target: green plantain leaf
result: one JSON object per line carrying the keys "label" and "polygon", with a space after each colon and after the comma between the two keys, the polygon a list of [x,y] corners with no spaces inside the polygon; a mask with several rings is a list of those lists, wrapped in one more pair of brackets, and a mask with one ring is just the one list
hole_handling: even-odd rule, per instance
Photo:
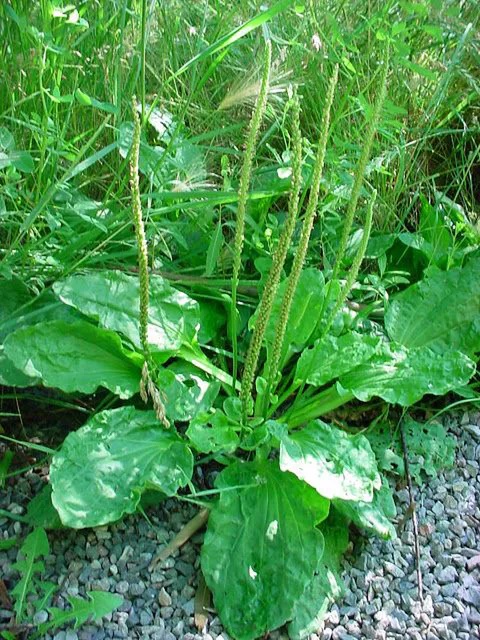
{"label": "green plantain leaf", "polygon": [[187,421],[193,418],[199,413],[210,409],[218,394],[221,384],[217,381],[209,381],[204,378],[196,367],[184,362],[176,362],[168,368],[162,368],[158,369],[157,384],[162,394],[167,417],[176,421]]}
{"label": "green plantain leaf", "polygon": [[304,350],[297,363],[295,378],[297,383],[305,382],[311,385],[320,386],[350,371],[361,364],[369,360],[374,354],[377,346],[380,342],[380,338],[351,332],[338,337],[329,334],[323,339],[317,340],[312,348]]}
{"label": "green plantain leaf", "polygon": [[38,378],[31,377],[26,375],[16,367],[14,365],[4,352],[4,347],[0,343],[0,385],[3,385],[15,387],[24,387],[33,386],[39,382]]}
{"label": "green plantain leaf", "polygon": [[[305,269],[301,274],[293,300],[290,313],[286,327],[282,357],[283,365],[292,354],[298,352],[307,344],[315,329],[314,319],[318,318],[323,305],[324,293],[324,278],[322,273],[315,269]],[[280,317],[281,306],[288,280],[284,280],[279,286],[265,334],[265,342],[267,346],[267,352],[270,352],[275,336],[275,330]]]}
{"label": "green plantain leaf", "polygon": [[26,521],[32,526],[37,527],[41,527],[45,529],[59,529],[63,527],[57,512],[53,506],[51,496],[52,492],[52,488],[50,484],[46,484],[34,498],[29,502],[26,514]]}
{"label": "green plantain leaf", "polygon": [[134,512],[145,489],[154,488],[170,496],[189,482],[193,471],[193,457],[189,449],[176,432],[163,430],[153,412],[137,410],[130,406],[112,410],[107,410],[95,415],[80,429],[68,435],[59,451],[53,457],[50,473],[50,478],[53,489],[52,501],[59,514],[63,524],[73,528],[98,526],[117,520],[125,514]]}
{"label": "green plantain leaf", "polygon": [[125,351],[118,335],[83,321],[68,323],[61,321],[52,321],[24,327],[8,336],[4,344],[5,353],[15,366],[28,376],[41,378],[44,385],[58,388],[68,393],[76,391],[86,393],[93,393],[101,385],[123,398],[128,398],[138,392],[143,359],[139,354]]}
{"label": "green plantain leaf", "polygon": [[295,606],[293,619],[288,627],[289,637],[293,640],[302,640],[308,637],[319,628],[332,602],[340,597],[345,590],[341,576],[341,557],[346,550],[349,542],[348,521],[336,511],[329,515],[327,520],[320,525],[320,530],[323,534],[325,547],[317,572],[307,586],[301,598]]}
{"label": "green plantain leaf", "polygon": [[339,383],[343,389],[352,392],[358,400],[366,401],[377,395],[389,403],[410,406],[427,394],[443,395],[466,384],[475,373],[475,363],[464,354],[458,351],[447,351],[439,353],[426,347],[407,349],[399,345],[384,345],[382,353],[374,356],[367,362],[340,377]]}
{"label": "green plantain leaf", "polygon": [[315,526],[327,517],[329,502],[290,473],[282,473],[274,462],[252,463],[238,462],[224,470],[217,478],[217,485],[221,492],[219,501],[211,510],[201,558],[205,579],[213,594],[216,608],[228,632],[238,640],[251,640],[283,624],[292,617],[295,604],[314,575],[323,552],[323,536]]}
{"label": "green plantain leaf", "polygon": [[336,509],[359,527],[377,535],[385,539],[396,539],[396,531],[391,521],[396,515],[396,509],[391,489],[386,479],[384,477],[381,488],[374,493],[373,501],[369,502],[334,500],[333,503]]}
{"label": "green plantain leaf", "polygon": [[240,440],[237,431],[241,431],[241,425],[229,419],[224,413],[215,409],[213,413],[207,412],[199,413],[191,422],[187,430],[186,434],[197,451],[204,453],[218,452],[227,453],[233,452],[238,448]]}
{"label": "green plantain leaf", "polygon": [[302,429],[289,434],[285,425],[276,423],[275,434],[280,440],[280,468],[284,471],[290,471],[315,489],[321,495],[329,499],[340,498],[346,500],[372,501],[374,489],[381,487],[381,481],[377,468],[375,456],[366,437],[362,435],[350,435],[317,419]]}
{"label": "green plantain leaf", "polygon": [[385,325],[390,338],[410,348],[429,346],[439,353],[449,350],[458,350],[470,355],[480,350],[480,288],[478,284],[480,280],[480,258],[472,259],[462,268],[458,267],[445,272],[438,272],[405,290],[394,298],[388,308],[385,318]]}
{"label": "green plantain leaf", "polygon": [[[130,339],[136,348],[142,348],[139,333],[139,285],[138,278],[118,271],[105,271],[72,276],[54,285],[54,291],[63,302],[74,307],[86,315],[98,321],[101,326],[121,333]],[[182,292],[175,289],[160,277],[151,275],[150,280],[150,297],[148,339],[152,350],[161,352],[174,353],[184,344],[192,344],[195,338],[199,321],[198,304]]]}

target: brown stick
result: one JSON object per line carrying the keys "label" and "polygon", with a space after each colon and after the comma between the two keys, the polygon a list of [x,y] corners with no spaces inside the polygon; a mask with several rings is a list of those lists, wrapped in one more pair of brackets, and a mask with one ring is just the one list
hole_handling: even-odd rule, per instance
{"label": "brown stick", "polygon": [[200,529],[205,525],[208,519],[209,513],[209,509],[203,509],[186,524],[175,537],[152,561],[149,568],[154,568],[158,563],[162,562],[170,556],[183,545]]}

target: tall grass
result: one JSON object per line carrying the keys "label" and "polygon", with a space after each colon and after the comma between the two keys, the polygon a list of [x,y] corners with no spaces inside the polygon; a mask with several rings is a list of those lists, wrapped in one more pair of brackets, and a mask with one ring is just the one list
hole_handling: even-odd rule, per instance
{"label": "tall grass", "polygon": [[[171,114],[172,122],[156,165],[156,180],[144,172],[141,187],[154,259],[162,266],[202,273],[201,251],[194,263],[184,258],[193,252],[185,237],[201,230],[203,243],[221,208],[225,236],[223,277],[230,277],[229,250],[234,233],[236,194],[220,191],[221,156],[229,156],[234,188],[238,184],[244,126],[251,107],[240,96],[229,101],[229,109],[218,109],[241,83],[244,95],[255,98],[262,65],[263,30],[268,29],[273,41],[272,91],[267,126],[260,137],[246,223],[247,259],[243,276],[255,279],[254,259],[270,255],[272,250],[254,238],[262,238],[266,212],[282,216],[286,187],[278,180],[265,180],[274,173],[287,146],[289,123],[282,118],[288,83],[297,84],[302,106],[302,128],[308,141],[317,140],[321,118],[318,95],[324,93],[335,64],[339,64],[342,91],[334,98],[331,141],[325,160],[325,185],[340,209],[344,206],[343,194],[351,187],[351,174],[360,154],[376,90],[375,80],[380,50],[391,39],[391,76],[388,99],[380,115],[378,148],[389,150],[376,156],[367,169],[367,180],[378,191],[374,229],[400,231],[416,227],[419,194],[432,197],[439,190],[461,205],[472,222],[478,219],[478,167],[479,51],[477,2],[418,2],[410,8],[399,2],[307,2],[303,10],[292,2],[277,2],[268,17],[249,3],[125,0],[79,1],[75,10],[60,10],[57,2],[16,0],[0,6],[0,126],[14,137],[15,153],[24,151],[34,160],[31,168],[1,165],[0,174],[0,210],[2,215],[0,273],[7,277],[18,275],[39,290],[65,273],[83,266],[134,265],[136,247],[130,226],[127,155],[119,153],[119,133],[130,120],[129,107],[133,93],[140,96],[145,108]],[[203,177],[195,177],[191,156],[202,157]],[[145,125],[146,139],[152,146],[159,142],[153,127]]]}

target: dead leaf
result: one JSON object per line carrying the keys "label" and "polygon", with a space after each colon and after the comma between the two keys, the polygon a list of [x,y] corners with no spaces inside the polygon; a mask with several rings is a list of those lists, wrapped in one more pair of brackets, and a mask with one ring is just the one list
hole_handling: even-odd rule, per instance
{"label": "dead leaf", "polygon": [[200,570],[198,586],[195,594],[194,607],[194,617],[195,625],[199,632],[204,632],[208,621],[208,610],[211,605],[211,594],[207,586],[202,572]]}
{"label": "dead leaf", "polygon": [[12,609],[12,604],[8,595],[8,592],[5,584],[3,580],[1,578],[0,581],[0,601],[2,605],[5,609]]}

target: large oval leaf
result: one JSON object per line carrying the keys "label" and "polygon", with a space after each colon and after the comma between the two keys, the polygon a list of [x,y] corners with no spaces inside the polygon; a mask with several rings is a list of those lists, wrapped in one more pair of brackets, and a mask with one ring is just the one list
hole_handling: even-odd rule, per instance
{"label": "large oval leaf", "polygon": [[[63,302],[74,307],[98,321],[101,326],[117,331],[128,337],[137,348],[142,348],[139,333],[139,285],[138,278],[118,271],[105,271],[71,276],[65,280],[54,285],[54,291]],[[148,339],[152,350],[175,353],[183,344],[190,344],[194,341],[199,321],[198,304],[183,293],[173,288],[159,276],[150,276],[150,299],[148,333]]]}
{"label": "large oval leaf", "polygon": [[330,499],[339,498],[346,500],[372,501],[374,489],[380,487],[381,482],[374,453],[367,438],[361,434],[349,435],[337,428],[329,425],[320,420],[316,420],[304,428],[289,434],[286,426],[277,424],[275,434],[280,440],[280,466],[282,470],[291,472],[311,486],[323,496]]}
{"label": "large oval leaf", "polygon": [[329,334],[325,338],[316,341],[312,348],[304,350],[297,363],[295,378],[298,383],[305,382],[310,385],[321,386],[358,366],[373,356],[380,341],[378,337],[360,334],[355,332],[350,332],[338,337]]}
{"label": "large oval leaf", "polygon": [[475,365],[464,353],[457,351],[446,351],[440,354],[426,347],[407,349],[398,345],[397,347],[385,345],[381,354],[374,356],[367,362],[341,377],[339,381],[342,388],[353,393],[358,400],[367,401],[377,395],[389,403],[410,406],[427,394],[443,395],[468,383],[475,371]]}
{"label": "large oval leaf", "polygon": [[446,272],[440,272],[410,287],[395,297],[388,308],[385,319],[385,325],[389,335],[392,339],[410,348],[428,346],[440,353],[446,350],[460,350],[470,355],[480,350],[480,258],[470,260],[465,267],[454,268]]}
{"label": "large oval leaf", "polygon": [[274,462],[258,463],[237,463],[220,473],[217,484],[221,492],[220,499],[211,512],[202,553],[202,568],[207,583],[213,594],[216,608],[228,632],[239,640],[253,639],[283,624],[292,617],[294,606],[316,571],[323,552],[323,536],[315,525],[327,516],[329,503],[290,473],[282,473]]}
{"label": "large oval leaf", "polygon": [[143,359],[139,354],[125,351],[118,335],[84,321],[69,323],[62,321],[52,321],[24,327],[8,336],[4,346],[6,354],[16,367],[28,376],[41,378],[44,385],[58,388],[68,393],[73,392],[94,393],[100,385],[105,387],[124,399],[138,393]]}
{"label": "large oval leaf", "polygon": [[78,430],[68,435],[59,452],[54,455],[51,466],[50,479],[53,488],[52,501],[59,514],[63,524],[75,528],[92,527],[115,521],[124,515],[135,511],[143,491],[148,488],[154,488],[168,495],[173,495],[190,480],[193,470],[193,457],[188,447],[173,430],[166,431],[160,426],[154,412],[137,410],[131,406],[104,411],[96,415]]}

